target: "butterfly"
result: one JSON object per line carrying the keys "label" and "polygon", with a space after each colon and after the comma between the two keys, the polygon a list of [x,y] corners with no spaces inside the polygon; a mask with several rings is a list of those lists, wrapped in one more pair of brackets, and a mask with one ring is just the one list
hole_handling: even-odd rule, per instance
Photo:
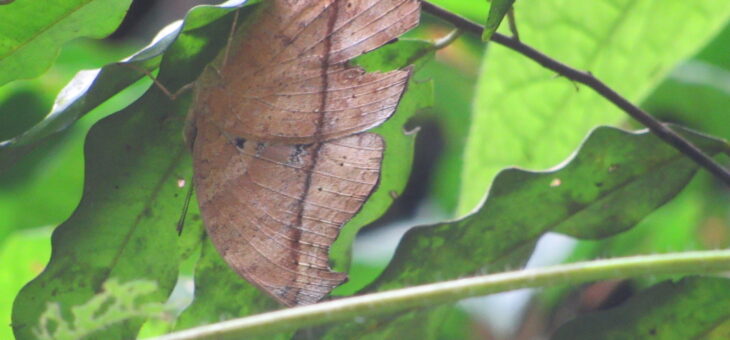
{"label": "butterfly", "polygon": [[328,250],[345,223],[357,213],[378,184],[385,143],[382,137],[367,130],[383,123],[393,114],[407,85],[411,68],[386,72],[368,72],[347,62],[390,41],[418,24],[420,3],[416,0],[272,0],[261,4],[254,20],[236,29],[227,48],[205,71],[196,84],[191,116],[195,189],[208,235],[227,263],[240,275],[285,305],[294,306],[318,302],[347,279],[347,274],[330,271]]}

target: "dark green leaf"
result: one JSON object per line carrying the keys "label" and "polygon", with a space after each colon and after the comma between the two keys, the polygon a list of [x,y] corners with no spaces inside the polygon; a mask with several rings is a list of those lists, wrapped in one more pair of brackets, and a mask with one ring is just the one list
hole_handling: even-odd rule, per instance
{"label": "dark green leaf", "polygon": [[[22,290],[15,302],[13,314],[13,327],[18,338],[29,338],[48,302],[60,302],[65,314],[74,306],[85,302],[101,289],[103,283],[112,278],[122,282],[142,278],[156,281],[159,288],[151,300],[165,301],[174,284],[178,274],[178,257],[192,246],[187,240],[178,251],[176,226],[183,206],[191,176],[191,160],[182,139],[187,103],[182,100],[174,104],[155,86],[130,107],[99,122],[89,132],[85,146],[86,178],[83,199],[74,214],[55,231],[52,239],[53,249],[51,260],[44,272]],[[174,88],[193,81],[204,67],[224,45],[231,23],[230,17],[186,32],[171,46],[162,62],[159,81]],[[144,320],[136,319],[105,329],[103,339],[133,338]]]}
{"label": "dark green leaf", "polygon": [[491,0],[491,4],[485,26],[482,36],[482,41],[489,41],[494,33],[496,31],[503,19],[511,9],[513,4],[516,0]]}
{"label": "dark green leaf", "polygon": [[[139,70],[143,69],[150,72],[159,67],[162,56],[177,38],[181,32],[193,31],[208,24],[224,15],[232,10],[229,5],[225,7],[217,6],[200,6],[190,12],[182,26],[170,26],[149,45],[122,62],[110,64],[100,69],[80,72],[76,76],[57,97],[53,109],[43,120],[24,133],[14,138],[0,142],[0,169],[12,163],[19,153],[25,153],[49,136],[65,130],[90,111],[116,94],[144,76]],[[170,84],[164,84],[172,91],[178,89]],[[247,5],[256,1],[239,1]],[[189,46],[194,49],[201,46]],[[193,49],[185,53],[194,53]],[[201,40],[198,45],[205,43]]]}
{"label": "dark green leaf", "polygon": [[[451,222],[413,228],[403,237],[390,264],[376,281],[364,291],[378,291],[457,278],[485,271],[490,272],[502,270],[506,266],[520,266],[529,256],[537,240],[547,231],[559,231],[576,237],[589,238],[606,237],[630,228],[645,216],[670,199],[689,181],[698,166],[647,131],[635,133],[609,127],[601,127],[592,132],[575,157],[560,168],[546,172],[533,172],[516,169],[507,169],[498,174],[487,199],[477,211],[462,219]],[[727,143],[684,130],[685,135],[694,142],[715,153],[728,150]],[[377,325],[384,334],[390,332],[390,322],[379,321]],[[330,331],[339,334],[339,326]],[[365,333],[366,327],[356,328]],[[366,332],[376,332],[370,328]]]}
{"label": "dark green leaf", "polygon": [[[175,114],[174,107],[158,105],[168,101],[160,92],[153,91],[126,110],[100,121],[90,130],[86,143],[86,175],[84,196],[78,208],[70,218],[55,230],[52,238],[53,250],[51,260],[43,273],[24,288],[15,300],[13,315],[13,326],[16,336],[22,339],[31,338],[41,313],[49,302],[59,302],[66,313],[74,305],[83,304],[100,291],[102,284],[112,277],[121,282],[144,278],[156,280],[160,289],[155,295],[156,300],[165,301],[177,278],[177,258],[175,222],[184,198],[184,190],[178,187],[178,179],[190,178],[190,159],[180,137],[183,119]],[[143,320],[135,320],[109,328],[105,339],[134,337]]]}
{"label": "dark green leaf", "polygon": [[157,285],[153,282],[142,280],[135,280],[120,284],[114,279],[105,280],[102,290],[82,305],[74,306],[71,310],[71,318],[66,318],[61,312],[61,307],[59,303],[49,303],[46,309],[40,318],[39,326],[35,331],[36,336],[42,340],[73,339],[84,339],[95,333],[118,323],[137,318],[161,318],[164,310],[164,304],[160,302],[143,302],[149,294],[157,292]]}
{"label": "dark green leaf", "polygon": [[[415,228],[404,236],[391,263],[371,289],[383,290],[455,278],[489,268],[491,264],[509,257],[512,252],[535,241],[545,232],[557,231],[581,238],[602,238],[626,230],[677,194],[697,170],[697,165],[648,132],[632,133],[609,127],[601,127],[593,131],[574,158],[567,164],[556,170],[545,172],[533,172],[516,169],[507,169],[498,174],[486,202],[473,214],[453,222]],[[686,131],[692,140],[716,153],[728,147],[726,143]]]}
{"label": "dark green leaf", "polygon": [[683,279],[677,282],[664,282],[649,289],[632,298],[622,305],[616,308],[579,317],[560,328],[552,338],[556,340],[569,339],[668,339],[693,339],[702,338],[730,316],[730,280],[723,278],[705,278],[693,277]]}
{"label": "dark green leaf", "polygon": [[102,38],[113,32],[125,16],[131,0],[68,0],[49,3],[42,1],[18,1],[5,6],[0,6],[0,85],[19,78],[30,78],[39,75],[48,68],[56,57],[61,46],[68,41],[80,37]]}
{"label": "dark green leaf", "polygon": [[203,245],[202,254],[195,269],[195,296],[193,304],[186,309],[177,320],[176,329],[184,329],[211,323],[223,321],[238,317],[250,315],[278,308],[279,304],[259,289],[239,277],[223,260],[210,241],[206,239]]}
{"label": "dark green leaf", "polygon": [[435,46],[430,42],[422,40],[406,39],[400,39],[385,45],[373,51],[358,57],[351,62],[363,68],[370,72],[385,72],[403,68],[413,64],[416,69],[422,68],[424,64],[428,62],[433,58],[435,50]]}

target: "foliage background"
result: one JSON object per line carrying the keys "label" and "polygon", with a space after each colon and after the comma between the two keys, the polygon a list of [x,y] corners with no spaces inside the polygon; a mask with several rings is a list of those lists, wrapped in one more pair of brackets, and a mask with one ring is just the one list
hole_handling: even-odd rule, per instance
{"label": "foliage background", "polygon": [[[575,149],[591,127],[602,124],[636,127],[622,115],[584,87],[578,90],[568,81],[560,79],[501,47],[483,45],[477,38],[464,36],[419,68],[419,80],[433,79],[434,108],[419,113],[409,126],[422,126],[416,140],[413,173],[396,203],[385,216],[364,230],[355,246],[350,282],[336,293],[346,295],[369,283],[387,263],[404,228],[462,215],[477,205],[498,169],[516,165],[539,171],[557,165]],[[553,0],[530,1],[517,1],[518,26],[524,40],[571,66],[589,69],[656,116],[730,140],[730,27],[727,20],[730,8],[715,1],[670,1],[659,6],[650,1],[604,1],[583,6],[570,6],[567,1]],[[82,197],[84,176],[84,140],[90,127],[103,118],[126,107],[151,85],[145,78],[79,120],[71,128],[42,142],[26,155],[0,159],[0,321],[9,325],[12,302],[21,287],[43,270],[50,257],[50,231],[71,216]],[[657,210],[628,232],[596,242],[547,238],[535,257],[557,256],[569,252],[567,261],[613,256],[697,249],[727,248],[730,244],[730,192],[702,171],[675,199]],[[52,67],[37,78],[13,81],[0,88],[0,140],[12,138],[40,121],[50,109],[55,95],[78,70],[100,67],[130,54],[144,45],[164,19],[146,18],[154,23],[145,33],[106,40],[77,39],[63,45]],[[449,337],[518,331],[536,323],[548,329],[575,314],[577,310],[590,303],[571,287],[545,289],[524,309],[516,310],[519,322],[491,319],[483,301],[467,303],[465,307],[439,309],[439,334]],[[181,310],[191,298],[192,273],[197,257],[187,255],[182,263],[178,285],[167,304]],[[489,5],[482,1],[441,0],[435,2],[479,22],[484,22]],[[422,27],[408,36],[435,40],[449,32],[449,25],[424,15]],[[616,284],[600,291],[608,296],[628,290],[628,295],[657,281],[651,278]],[[169,331],[174,315],[145,324],[142,336]],[[178,322],[177,328],[199,323],[196,309],[189,309]],[[11,338],[11,327],[0,327],[0,338]],[[251,312],[233,308],[223,319]],[[192,240],[200,229],[189,228]],[[178,204],[170,204],[169,211],[176,211]],[[136,31],[143,23],[130,24]]]}

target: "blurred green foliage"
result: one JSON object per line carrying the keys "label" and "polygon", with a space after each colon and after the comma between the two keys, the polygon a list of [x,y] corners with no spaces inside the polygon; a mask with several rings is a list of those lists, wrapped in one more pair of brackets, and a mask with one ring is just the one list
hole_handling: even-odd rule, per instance
{"label": "blurred green foliage", "polygon": [[705,278],[689,277],[676,282],[663,282],[643,292],[629,300],[622,306],[606,311],[580,317],[566,324],[554,334],[553,339],[559,340],[578,339],[594,339],[598,340],[611,339],[689,339],[706,338],[708,331],[727,320],[730,315],[730,279],[722,278]]}
{"label": "blurred green foliage", "polygon": [[[173,287],[181,260],[195,263],[195,302],[178,317],[147,327],[146,336],[278,308],[274,302],[230,271],[204,236],[201,220],[193,203],[181,238],[173,233],[185,199],[177,181],[189,179],[189,158],[182,151],[180,135],[185,99],[163,110],[157,104],[169,101],[155,88],[123,111],[151,85],[145,78],[120,94],[116,93],[142,76],[122,66],[107,65],[105,80],[91,90],[101,91],[68,115],[69,127],[12,152],[0,148],[0,290],[0,321],[10,324],[10,305],[23,285],[40,273],[51,252],[49,231],[59,225],[54,238],[54,257],[45,272],[26,288],[15,316],[20,338],[31,337],[32,327],[22,322],[36,323],[49,301],[63,301],[63,314],[95,297],[108,277],[153,279],[160,288],[149,300],[164,303]],[[381,216],[406,184],[415,137],[403,134],[403,126],[414,114],[420,123],[434,123],[440,136],[422,135],[416,138],[440,138],[443,145],[434,164],[416,164],[434,168],[426,198],[432,204],[432,216],[459,216],[474,208],[499,170],[513,164],[537,169],[555,166],[573,152],[591,128],[606,123],[637,127],[597,95],[545,71],[531,61],[504,48],[481,44],[478,37],[463,36],[431,57],[430,43],[402,40],[360,60],[369,69],[401,67],[413,54],[429,54],[418,61],[416,75],[395,119],[378,129],[394,147],[387,152],[382,185],[362,212],[345,229],[332,253],[335,266],[342,271],[349,266],[349,250],[358,230]],[[730,3],[707,0],[692,2],[673,0],[655,6],[649,1],[610,0],[581,4],[565,0],[525,1],[516,1],[517,24],[523,41],[572,66],[589,70],[656,116],[721,138],[730,138],[730,24]],[[691,178],[692,164],[664,164],[677,181],[652,180],[649,169],[641,174],[665,196],[656,197],[644,186],[633,201],[622,196],[616,209],[585,215],[564,232],[601,237],[628,228],[626,232],[600,240],[580,241],[568,261],[600,257],[730,247],[730,192],[702,171],[678,196],[656,210]],[[506,222],[534,213],[535,217],[521,225],[538,230],[533,233],[515,232],[513,223],[504,223],[500,233],[478,232],[489,219],[479,216],[461,222],[463,234],[450,231],[439,241],[427,227],[411,232],[401,248],[420,249],[423,256],[408,256],[402,251],[378,284],[392,280],[392,287],[468,275],[483,267],[523,266],[540,234],[552,228],[538,228],[552,212],[559,212],[565,205],[547,206],[552,172],[540,182],[521,177],[496,184],[484,212],[499,208]],[[55,45],[63,48],[52,67],[37,79],[13,81],[0,88],[0,141],[20,135],[44,119],[61,87],[79,70],[104,66],[134,52],[133,48],[89,40],[65,41],[83,33],[70,31],[62,26],[45,25],[63,36],[51,46],[40,40],[32,42],[44,47],[44,58],[20,60],[31,65],[23,70],[15,54],[0,54],[0,72],[5,78],[38,75],[53,61]],[[161,79],[173,89],[195,79],[197,70],[220,49],[230,23],[230,9],[197,9],[188,19],[180,39],[172,47],[162,43],[138,64],[153,69],[162,63]],[[361,320],[338,327],[301,331],[299,336],[414,338],[466,338],[486,327],[457,307],[448,305],[383,319]],[[350,295],[372,282],[384,268],[356,260],[349,268],[353,281],[337,290],[340,295]],[[439,0],[432,2],[484,24],[491,4],[482,0]],[[421,26],[408,37],[433,41],[448,34],[450,25],[424,14]],[[85,29],[101,36],[112,31],[126,2],[116,2],[113,18],[91,18]],[[129,337],[140,329],[142,318],[106,329],[105,337]],[[552,308],[562,304],[574,286],[545,291],[542,305]],[[672,286],[712,295],[717,285],[692,279]],[[598,178],[589,172],[567,178],[585,180],[564,185],[583,198],[586,183]],[[654,300],[679,296],[664,283],[645,292]],[[596,160],[621,149],[606,142],[594,146]],[[637,320],[652,320],[652,311],[628,302]],[[0,34],[0,45],[10,50],[25,38]],[[500,207],[498,193],[517,190],[513,200]],[[44,20],[24,22],[26,34],[43,27]],[[125,152],[123,141],[134,146],[133,156],[121,159],[113,155]],[[137,204],[153,193],[165,196],[144,207]],[[634,155],[645,153],[661,156],[656,150],[639,145]],[[612,212],[626,221],[618,225],[605,217]],[[11,327],[0,327],[0,338],[11,338]],[[647,287],[657,282],[652,278],[640,280],[638,286]],[[11,6],[0,6],[0,18],[8,17]],[[619,312],[603,321],[623,323]],[[725,330],[720,326],[712,332],[719,340]],[[112,194],[122,182],[126,194]],[[166,114],[178,117],[155,125]],[[0,33],[11,30],[2,19]],[[701,305],[709,300],[691,300],[684,302]],[[129,228],[142,220],[143,230]],[[107,12],[91,9],[87,16]],[[100,7],[107,2],[97,0],[90,2]],[[401,263],[410,270],[393,270]],[[642,210],[632,216],[619,212]],[[600,235],[598,225],[611,231]],[[89,109],[114,96],[86,115]],[[154,183],[163,183],[163,194]],[[409,279],[422,274],[427,279]]]}
{"label": "blurred green foliage", "polygon": [[[47,227],[17,231],[5,238],[0,246],[0,282],[0,322],[10,325],[11,307],[16,295],[25,284],[41,272],[49,258],[51,249],[49,240],[52,228]],[[8,327],[0,327],[0,338],[7,339],[12,339],[12,329]]]}
{"label": "blurred green foliage", "polygon": [[[0,7],[0,45],[0,86],[16,79],[36,77],[41,74],[52,64],[63,44],[80,37],[102,38],[112,33],[121,22],[132,0],[66,0],[64,1],[55,1],[50,5],[44,2],[26,1],[18,1]],[[102,16],[97,14],[102,12],[106,14]]]}

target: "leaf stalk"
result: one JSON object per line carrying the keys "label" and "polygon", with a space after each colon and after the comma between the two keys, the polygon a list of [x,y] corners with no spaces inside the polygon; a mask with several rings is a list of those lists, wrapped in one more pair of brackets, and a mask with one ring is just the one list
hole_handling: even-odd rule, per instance
{"label": "leaf stalk", "polygon": [[426,307],[455,302],[466,298],[525,288],[531,288],[562,284],[575,285],[598,280],[619,279],[643,275],[647,276],[706,274],[730,270],[730,250],[713,250],[626,257],[565,264],[548,267],[507,272],[429,284],[335,300],[306,306],[280,310],[222,322],[169,334],[155,339],[162,340],[239,339],[262,334],[272,334],[294,330],[300,328],[364,317],[381,316],[414,308]]}

